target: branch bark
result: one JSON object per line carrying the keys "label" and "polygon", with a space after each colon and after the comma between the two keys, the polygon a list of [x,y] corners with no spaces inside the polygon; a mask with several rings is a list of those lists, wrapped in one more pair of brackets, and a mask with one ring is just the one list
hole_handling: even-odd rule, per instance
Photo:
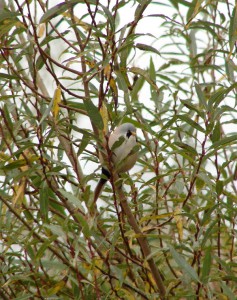
{"label": "branch bark", "polygon": [[[166,299],[166,290],[159,270],[155,263],[154,259],[151,256],[151,250],[148,242],[146,237],[145,236],[142,232],[130,208],[128,204],[127,199],[122,189],[118,187],[115,184],[115,189],[116,193],[118,196],[122,207],[127,217],[129,223],[132,228],[137,235],[138,235],[137,240],[141,248],[143,254],[148,263],[149,266],[154,279],[157,285],[158,289],[160,293],[160,297],[162,300]],[[119,178],[118,175],[114,174],[113,178],[115,183]]]}

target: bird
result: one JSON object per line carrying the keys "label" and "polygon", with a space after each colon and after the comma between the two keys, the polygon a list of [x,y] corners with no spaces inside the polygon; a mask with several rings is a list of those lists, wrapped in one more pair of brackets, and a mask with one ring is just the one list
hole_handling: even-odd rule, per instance
{"label": "bird", "polygon": [[[111,152],[111,159],[113,167],[115,171],[118,175],[126,172],[130,170],[135,164],[137,160],[138,156],[136,149],[137,141],[136,132],[136,128],[133,124],[129,123],[123,123],[116,128],[110,135],[108,141],[108,146]],[[104,162],[104,158],[100,154],[100,158],[102,165],[102,176],[99,181],[95,189],[94,196],[94,204],[95,204],[106,182],[107,182],[111,175]]]}

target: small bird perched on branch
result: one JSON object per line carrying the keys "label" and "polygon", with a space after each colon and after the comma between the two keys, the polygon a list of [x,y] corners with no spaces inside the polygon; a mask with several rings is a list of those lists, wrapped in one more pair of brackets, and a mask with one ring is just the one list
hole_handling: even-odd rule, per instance
{"label": "small bird perched on branch", "polygon": [[[134,148],[137,144],[136,129],[134,125],[130,123],[124,123],[117,127],[110,135],[108,141],[108,146],[111,151],[111,158],[113,166],[117,174],[123,173],[128,171],[135,165],[138,155],[138,154]],[[109,170],[105,166],[103,157],[99,157],[102,163],[102,173],[104,176],[100,180],[97,185],[94,194],[94,202],[95,204],[105,184],[110,177]]]}

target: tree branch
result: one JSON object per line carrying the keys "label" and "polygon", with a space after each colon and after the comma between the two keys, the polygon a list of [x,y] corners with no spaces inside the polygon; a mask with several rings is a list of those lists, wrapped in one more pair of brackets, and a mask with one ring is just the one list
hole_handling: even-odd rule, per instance
{"label": "tree branch", "polygon": [[[115,184],[115,190],[119,198],[122,207],[127,217],[128,221],[130,225],[138,236],[137,235],[137,240],[141,248],[143,254],[149,265],[151,272],[159,290],[161,299],[164,300],[166,292],[164,284],[162,279],[161,274],[152,257],[151,256],[151,250],[146,237],[145,236],[142,232],[130,208],[128,204],[127,199],[123,191],[119,186],[118,188]],[[119,178],[118,175],[115,174],[113,177],[115,183]]]}

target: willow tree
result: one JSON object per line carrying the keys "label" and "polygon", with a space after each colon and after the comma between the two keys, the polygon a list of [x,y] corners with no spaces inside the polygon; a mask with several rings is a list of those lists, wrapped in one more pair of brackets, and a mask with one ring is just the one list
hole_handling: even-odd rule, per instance
{"label": "willow tree", "polygon": [[[236,158],[236,60],[235,56],[237,39],[236,4],[232,1],[154,1],[66,0],[62,2],[39,0],[6,0],[1,2],[0,21],[0,96],[0,171],[1,284],[0,295],[2,299],[229,299],[236,299],[236,217],[237,213]],[[101,176],[98,152],[109,160],[107,143],[109,134],[121,122],[130,122],[138,128],[139,159],[130,174],[113,174],[96,204],[97,211],[93,202],[94,188]]]}

